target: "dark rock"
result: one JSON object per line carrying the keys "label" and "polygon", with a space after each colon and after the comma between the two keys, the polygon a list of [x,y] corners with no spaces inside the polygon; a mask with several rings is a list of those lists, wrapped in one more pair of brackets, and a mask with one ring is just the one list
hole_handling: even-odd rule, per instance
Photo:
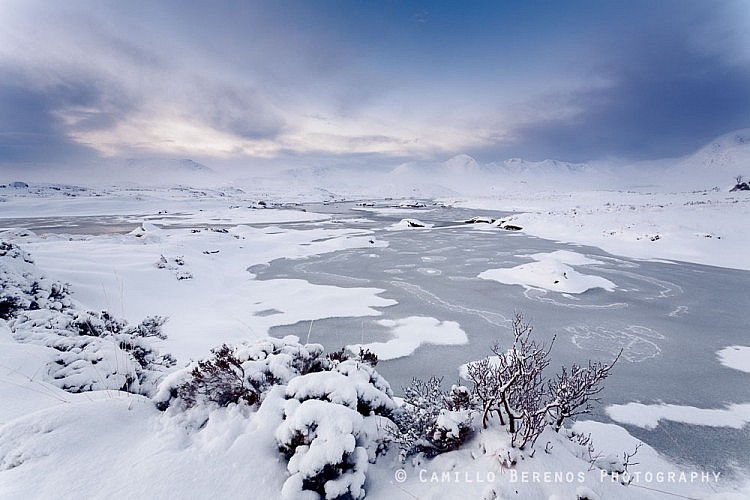
{"label": "dark rock", "polygon": [[477,216],[463,222],[470,224],[484,223],[488,224],[492,224],[496,222],[496,219],[494,219],[487,217]]}

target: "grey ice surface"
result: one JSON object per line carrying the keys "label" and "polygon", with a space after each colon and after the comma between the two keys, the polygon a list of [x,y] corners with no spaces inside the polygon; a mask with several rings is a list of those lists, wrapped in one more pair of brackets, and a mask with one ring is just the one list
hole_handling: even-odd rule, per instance
{"label": "grey ice surface", "polygon": [[[705,408],[723,408],[728,404],[750,402],[748,374],[720,365],[715,351],[730,345],[748,345],[749,336],[747,314],[750,309],[750,272],[685,263],[640,261],[611,255],[597,248],[563,244],[514,232],[460,223],[476,215],[502,217],[508,214],[435,207],[385,216],[364,212],[353,214],[361,218],[347,225],[346,206],[338,206],[341,224],[375,230],[374,239],[388,241],[388,247],[351,249],[301,260],[278,260],[254,272],[259,280],[289,277],[304,279],[313,283],[349,287],[365,286],[385,289],[381,296],[397,300],[399,304],[381,309],[382,317],[334,318],[314,322],[310,340],[335,350],[345,345],[388,340],[388,330],[376,323],[380,319],[396,319],[412,316],[426,316],[458,322],[470,339],[467,345],[449,346],[422,345],[412,356],[380,362],[377,369],[391,382],[396,394],[415,377],[443,376],[446,388],[458,380],[457,366],[488,355],[492,344],[508,345],[512,339],[508,322],[517,310],[532,322],[536,338],[549,342],[555,336],[549,375],[562,365],[591,360],[611,361],[620,349],[624,351],[592,415],[595,420],[611,421],[604,412],[606,405],[639,402],[646,404],[664,403]],[[653,431],[625,425],[632,434],[684,465],[728,472],[738,466],[747,470],[750,453],[750,425],[741,429],[715,428],[662,421]],[[480,279],[476,276],[485,270],[531,262],[525,255],[562,249],[578,252],[603,262],[577,268],[584,273],[602,276],[618,286],[613,293],[598,288],[573,296]],[[398,231],[382,230],[402,218],[414,218],[437,225],[433,228]],[[306,339],[309,323],[274,328],[271,333],[278,336],[293,334]],[[314,207],[318,213],[332,207]]]}

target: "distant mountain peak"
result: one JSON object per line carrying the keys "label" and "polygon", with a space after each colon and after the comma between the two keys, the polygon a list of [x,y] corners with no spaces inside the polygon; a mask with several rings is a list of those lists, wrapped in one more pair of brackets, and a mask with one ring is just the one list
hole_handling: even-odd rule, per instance
{"label": "distant mountain peak", "polygon": [[683,164],[696,164],[713,168],[750,168],[750,128],[739,130],[725,134],[715,139],[692,155],[681,162]]}
{"label": "distant mountain peak", "polygon": [[150,170],[162,172],[170,171],[181,172],[190,171],[188,172],[211,174],[215,173],[214,170],[205,165],[188,158],[179,159],[175,158],[130,158],[124,160],[124,166],[131,169],[146,170]]}
{"label": "distant mountain peak", "polygon": [[476,173],[481,170],[481,166],[479,164],[474,158],[467,154],[459,154],[444,162],[442,165],[443,170],[447,173],[460,174],[471,174]]}

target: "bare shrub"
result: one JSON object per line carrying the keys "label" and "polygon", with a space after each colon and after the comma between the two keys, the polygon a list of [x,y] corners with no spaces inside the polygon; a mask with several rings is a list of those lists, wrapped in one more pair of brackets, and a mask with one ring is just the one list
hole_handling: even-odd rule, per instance
{"label": "bare shrub", "polygon": [[611,364],[590,361],[586,368],[574,363],[570,369],[564,367],[551,379],[545,378],[544,371],[550,364],[549,356],[554,337],[548,346],[536,342],[531,336],[533,328],[518,312],[512,321],[513,343],[509,349],[503,350],[497,343],[492,349],[494,356],[467,364],[466,376],[474,385],[474,393],[481,404],[482,423],[485,429],[492,414],[497,415],[501,425],[507,425],[511,436],[511,445],[520,449],[533,445],[550,422],[557,432],[561,429],[566,419],[591,412],[593,401],[598,401],[595,397],[603,388],[603,382],[610,375],[612,368],[619,358],[620,353]]}

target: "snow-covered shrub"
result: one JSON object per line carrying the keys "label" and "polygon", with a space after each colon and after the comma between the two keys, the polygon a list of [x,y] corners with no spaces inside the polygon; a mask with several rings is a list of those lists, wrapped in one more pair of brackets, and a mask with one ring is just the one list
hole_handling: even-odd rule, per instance
{"label": "snow-covered shrub", "polygon": [[379,360],[377,354],[361,346],[358,353],[351,353],[346,347],[342,347],[339,351],[335,351],[328,354],[328,359],[334,362],[340,362],[352,359],[364,363],[366,363],[373,367],[376,367]]}
{"label": "snow-covered shrub", "polygon": [[155,398],[160,409],[165,409],[178,401],[187,408],[204,404],[217,404],[221,406],[243,402],[251,405],[261,402],[265,393],[272,385],[284,385],[296,376],[328,369],[329,363],[323,353],[323,347],[318,344],[301,345],[297,338],[290,336],[283,339],[268,338],[252,343],[245,343],[234,347],[226,345],[212,351],[213,356],[207,360],[200,361],[180,378],[171,378],[161,387]]}
{"label": "snow-covered shrub", "polygon": [[161,254],[159,261],[155,264],[158,269],[165,269],[173,272],[178,280],[186,280],[194,278],[192,274],[184,269],[185,263],[183,256],[177,256],[168,258]]}
{"label": "snow-covered shrub", "polygon": [[363,416],[356,411],[344,405],[313,399],[302,401],[291,399],[286,402],[283,423],[277,428],[276,435],[280,450],[288,460],[288,469],[290,476],[283,485],[282,496],[289,499],[348,498],[360,499],[365,496],[364,486],[368,464],[368,455],[365,447],[358,444],[357,437],[363,425]]}
{"label": "snow-covered shrub", "polygon": [[225,344],[219,348],[212,350],[213,357],[207,360],[199,361],[197,366],[192,369],[190,381],[177,386],[177,396],[189,407],[195,406],[200,402],[212,402],[222,406],[228,406],[231,402],[236,404],[243,402],[252,405],[259,401],[260,395],[251,385],[246,383],[245,372],[241,362],[230,347]]}
{"label": "snow-covered shrub", "polygon": [[392,440],[398,444],[402,461],[414,453],[422,453],[429,457],[458,448],[472,432],[476,404],[469,390],[465,386],[455,385],[447,392],[441,388],[442,378],[432,377],[426,381],[415,378],[410,387],[404,389],[404,403],[394,414],[393,418],[397,428],[392,434]]}
{"label": "snow-covered shrub", "polygon": [[315,372],[290,379],[286,389],[287,401],[284,408],[284,420],[277,430],[276,436],[280,450],[289,461],[288,470],[291,474],[285,483],[282,492],[285,498],[363,498],[365,494],[364,485],[368,461],[374,462],[378,453],[384,450],[386,437],[384,429],[391,424],[387,417],[396,409],[390,386],[369,363],[349,359],[329,365],[330,371]]}
{"label": "snow-covered shrub", "polygon": [[71,392],[95,390],[120,390],[147,395],[153,394],[159,380],[166,369],[175,363],[169,354],[160,354],[153,346],[154,339],[163,339],[162,326],[167,319],[156,316],[147,318],[136,327],[129,327],[125,320],[117,318],[105,311],[98,313],[80,311],[72,302],[67,285],[52,281],[41,275],[29,255],[12,243],[0,242],[0,318],[7,320],[14,338],[19,341],[43,345],[56,351],[55,361],[46,368],[51,383]]}
{"label": "snow-covered shrub", "polygon": [[631,454],[624,450],[621,455],[611,453],[606,455],[600,454],[591,457],[590,462],[593,466],[605,472],[609,475],[619,479],[620,483],[624,485],[632,481],[632,477],[628,474],[630,466],[638,465],[638,463],[633,461],[643,443],[638,443]]}
{"label": "snow-covered shrub", "polygon": [[289,381],[287,388],[287,397],[303,401],[310,399],[315,399],[327,401],[348,407],[365,416],[374,415],[388,416],[395,408],[392,391],[387,381],[368,364],[360,363],[352,360],[348,360],[334,366],[331,371],[312,373],[297,377]]}
{"label": "snow-covered shrub", "polygon": [[12,295],[2,295],[0,298],[0,319],[7,320],[14,316],[17,312],[23,308],[20,298],[16,296]]}
{"label": "snow-covered shrub", "polygon": [[71,309],[64,312],[43,309],[23,312],[9,323],[16,339],[20,341],[45,345],[57,351],[54,363],[47,368],[52,383],[69,392],[80,392],[96,390],[118,390],[150,396],[154,393],[160,379],[169,367],[173,366],[175,362],[171,355],[160,353],[153,345],[153,338],[165,339],[160,329],[166,318],[151,317],[135,327],[129,327],[126,321],[114,317],[106,311],[100,313],[82,312]]}
{"label": "snow-covered shrub", "polygon": [[60,311],[70,306],[69,293],[67,285],[49,280],[39,275],[30,256],[15,244],[4,241],[0,241],[0,303],[0,319],[10,320],[20,312],[28,310],[47,309],[52,309]]}
{"label": "snow-covered shrub", "polygon": [[19,259],[19,258],[28,263],[33,263],[33,260],[29,257],[27,253],[22,250],[16,245],[10,242],[0,241],[0,257],[7,257],[13,259]]}

